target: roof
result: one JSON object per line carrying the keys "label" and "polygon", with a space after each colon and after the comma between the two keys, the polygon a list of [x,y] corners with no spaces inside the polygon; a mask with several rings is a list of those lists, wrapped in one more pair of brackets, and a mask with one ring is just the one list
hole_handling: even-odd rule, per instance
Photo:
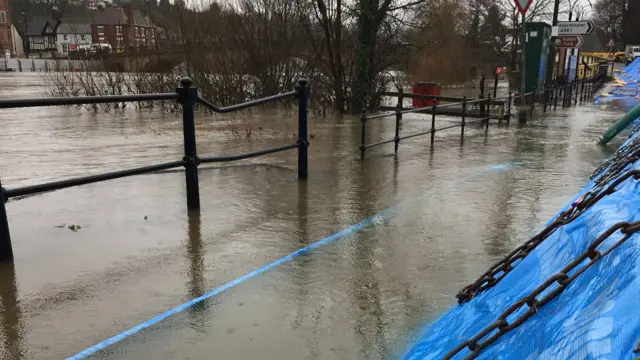
{"label": "roof", "polygon": [[70,23],[66,22],[62,19],[61,23],[58,27],[57,32],[59,34],[86,34],[91,33],[91,24],[74,23]]}
{"label": "roof", "polygon": [[42,35],[46,25],[50,22],[55,24],[55,20],[51,20],[45,17],[34,17],[29,23],[27,29],[27,36],[38,36]]}
{"label": "roof", "polygon": [[120,24],[124,25],[128,22],[124,12],[122,8],[104,8],[104,9],[92,11],[90,15],[91,20],[89,23],[97,25],[116,25]]}

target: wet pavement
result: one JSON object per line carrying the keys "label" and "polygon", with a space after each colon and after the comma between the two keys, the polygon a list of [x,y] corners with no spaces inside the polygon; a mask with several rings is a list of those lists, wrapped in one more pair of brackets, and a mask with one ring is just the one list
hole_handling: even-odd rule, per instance
{"label": "wet pavement", "polygon": [[[297,182],[295,150],[219,167],[204,167],[200,173],[201,212],[187,212],[183,173],[173,172],[133,177],[48,193],[7,203],[16,263],[0,267],[0,359],[58,359],[68,357],[308,245],[379,213],[373,224],[259,274],[207,300],[131,336],[88,358],[111,359],[391,359],[401,356],[426,324],[455,303],[455,293],[531,234],[559,210],[586,183],[591,172],[623,141],[619,139],[603,150],[593,142],[620,115],[617,111],[585,106],[542,114],[526,124],[492,125],[487,133],[479,126],[468,126],[462,143],[457,129],[437,133],[434,147],[430,147],[428,136],[404,141],[395,157],[392,144],[369,150],[364,162],[359,161],[359,119],[312,117],[309,181]],[[7,188],[179,159],[183,156],[179,116],[129,109],[96,114],[77,108],[0,109],[0,177]],[[202,155],[225,155],[289,143],[295,138],[296,121],[293,112],[247,112],[231,118],[198,114],[198,152]],[[43,96],[45,90],[38,74],[0,74],[0,98]],[[393,118],[369,126],[370,142],[393,138]],[[431,121],[418,115],[404,121],[402,132],[426,131]],[[72,223],[83,227],[75,233],[67,228]]]}

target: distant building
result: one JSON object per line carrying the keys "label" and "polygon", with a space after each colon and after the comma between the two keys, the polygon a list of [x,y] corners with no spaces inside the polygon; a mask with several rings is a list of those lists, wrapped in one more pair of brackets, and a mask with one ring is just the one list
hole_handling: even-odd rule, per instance
{"label": "distant building", "polygon": [[10,15],[9,13],[8,0],[0,0],[0,58],[4,56],[7,50],[12,54],[14,50],[12,31],[12,25]]}
{"label": "distant building", "polygon": [[28,49],[26,49],[28,54],[36,54],[42,57],[53,57],[57,52],[56,37],[56,33],[55,31],[59,21],[54,20],[50,20],[44,17],[34,17],[28,25],[26,36],[27,38]]}
{"label": "distant building", "polygon": [[52,20],[41,17],[36,17],[32,19],[27,28],[27,36],[29,54],[38,54],[42,57],[63,56],[81,46],[90,45],[121,51],[142,48],[157,48],[157,29],[145,14],[135,9],[130,4],[123,7],[110,7],[98,6],[96,10],[91,10],[82,14],[72,14],[64,17],[59,20]]}
{"label": "distant building", "polygon": [[150,20],[148,16],[139,11],[134,9],[132,5],[127,5],[123,7],[106,8],[101,7],[91,13],[92,34],[93,43],[108,44],[114,49],[122,51],[131,48],[156,48],[157,30]]}
{"label": "distant building", "polygon": [[91,24],[73,23],[66,22],[62,19],[56,30],[57,40],[56,44],[57,46],[57,51],[59,55],[68,55],[69,52],[77,50],[81,47],[87,46],[92,44],[92,35]]}

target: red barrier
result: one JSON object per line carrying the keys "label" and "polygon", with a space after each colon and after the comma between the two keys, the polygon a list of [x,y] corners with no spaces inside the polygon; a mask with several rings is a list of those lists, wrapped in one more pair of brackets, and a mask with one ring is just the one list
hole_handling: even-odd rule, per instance
{"label": "red barrier", "polygon": [[[441,89],[440,84],[432,82],[427,82],[425,83],[418,83],[414,85],[413,90],[413,95],[426,95],[441,96]],[[430,100],[424,99],[413,98],[412,106],[417,108],[432,106],[434,100]],[[440,101],[435,100],[436,105],[438,105]]]}

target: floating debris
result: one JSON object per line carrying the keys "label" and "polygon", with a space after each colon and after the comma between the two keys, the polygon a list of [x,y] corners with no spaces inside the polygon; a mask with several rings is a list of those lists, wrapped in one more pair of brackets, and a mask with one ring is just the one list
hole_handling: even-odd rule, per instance
{"label": "floating debris", "polygon": [[81,226],[79,225],[70,225],[67,227],[71,230],[75,232],[81,229]]}

